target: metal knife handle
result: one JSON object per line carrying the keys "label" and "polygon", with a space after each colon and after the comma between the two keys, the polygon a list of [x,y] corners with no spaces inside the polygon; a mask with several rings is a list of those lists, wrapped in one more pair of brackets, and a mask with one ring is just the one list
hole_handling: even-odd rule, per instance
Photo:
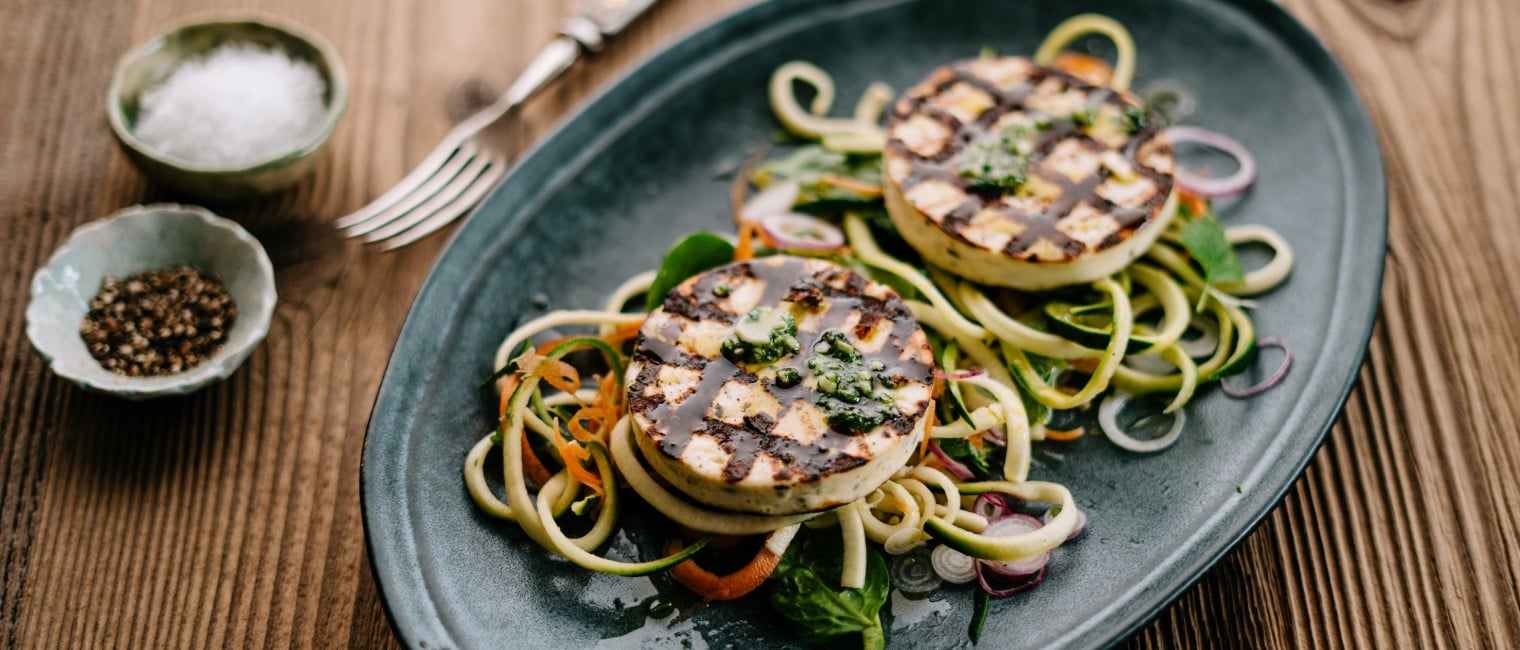
{"label": "metal knife handle", "polygon": [[587,0],[581,12],[567,21],[561,33],[578,40],[588,51],[598,51],[605,39],[621,32],[659,0]]}

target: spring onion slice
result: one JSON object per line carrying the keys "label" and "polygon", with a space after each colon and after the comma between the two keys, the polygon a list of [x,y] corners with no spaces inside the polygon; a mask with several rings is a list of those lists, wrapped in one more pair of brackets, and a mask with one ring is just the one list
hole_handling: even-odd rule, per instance
{"label": "spring onion slice", "polygon": [[1159,437],[1149,440],[1139,440],[1129,435],[1118,425],[1118,414],[1132,397],[1126,393],[1116,392],[1105,398],[1099,407],[1098,418],[1099,424],[1105,435],[1114,445],[1136,453],[1154,453],[1168,448],[1179,439],[1186,421],[1185,412],[1172,413],[1173,421],[1166,433]]}
{"label": "spring onion slice", "polygon": [[940,545],[935,548],[931,554],[931,565],[942,580],[955,584],[966,584],[975,580],[975,559],[968,555],[946,545]]}
{"label": "spring onion slice", "polygon": [[1103,15],[1088,13],[1071,17],[1055,27],[1034,54],[1034,63],[1045,66],[1050,65],[1059,53],[1080,37],[1089,34],[1100,34],[1110,39],[1116,47],[1117,55],[1110,87],[1122,92],[1128,91],[1134,76],[1136,61],[1136,49],[1133,39],[1127,29],[1118,21]]}

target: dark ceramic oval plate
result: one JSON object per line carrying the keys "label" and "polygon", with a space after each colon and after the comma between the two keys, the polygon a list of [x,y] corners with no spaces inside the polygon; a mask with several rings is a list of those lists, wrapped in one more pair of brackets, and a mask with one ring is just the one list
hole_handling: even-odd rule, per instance
{"label": "dark ceramic oval plate", "polygon": [[[405,644],[418,647],[804,647],[758,597],[704,607],[660,576],[632,579],[595,574],[548,556],[512,525],[484,518],[465,494],[460,467],[467,450],[494,423],[494,396],[477,391],[498,341],[518,322],[550,308],[593,308],[623,278],[655,266],[671,241],[692,229],[728,229],[726,181],[719,177],[768,140],[774,128],[764,93],[768,73],[787,59],[806,58],[831,72],[840,84],[841,112],[874,79],[903,89],[943,62],[974,55],[986,43],[1008,53],[1029,53],[1051,26],[1078,10],[1106,12],[1129,25],[1139,46],[1139,82],[1171,78],[1197,93],[1201,107],[1192,122],[1233,134],[1259,156],[1261,180],[1249,196],[1224,212],[1226,223],[1266,223],[1295,245],[1298,263],[1290,283],[1264,298],[1256,316],[1260,332],[1289,340],[1297,360],[1285,383],[1258,398],[1238,402],[1210,389],[1191,405],[1185,437],[1155,457],[1132,456],[1095,437],[1054,449],[1033,474],[1067,484],[1092,517],[1087,537],[1060,550],[1043,587],[994,604],[982,644],[989,647],[1097,647],[1121,639],[1156,614],[1247,533],[1280,498],[1319,444],[1351,387],[1370,333],[1385,246],[1386,186],[1373,129],[1344,74],[1318,40],[1266,0],[1134,2],[1120,0],[993,2],[783,0],[746,9],[684,39],[640,66],[581,110],[527,157],[459,231],[421,290],[396,345],[371,419],[363,460],[364,516],[373,565],[392,621]],[[883,614],[894,647],[965,647],[972,597],[960,587],[917,602],[893,596]],[[609,552],[623,558],[652,555],[665,532],[651,529],[654,518],[635,510]],[[671,602],[680,612],[658,620],[647,617],[654,602]]]}

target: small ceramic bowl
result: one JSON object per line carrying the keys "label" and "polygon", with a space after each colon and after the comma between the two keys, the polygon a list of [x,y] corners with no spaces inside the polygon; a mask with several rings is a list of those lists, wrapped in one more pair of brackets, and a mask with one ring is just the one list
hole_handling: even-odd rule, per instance
{"label": "small ceramic bowl", "polygon": [[[151,178],[182,191],[213,200],[247,198],[285,188],[309,174],[347,106],[347,83],[343,66],[334,48],[321,36],[298,25],[260,14],[222,14],[179,25],[131,50],[118,62],[107,97],[107,115],[114,134],[133,162]],[[244,42],[282,49],[293,57],[311,62],[326,81],[326,113],[320,126],[308,139],[291,150],[267,159],[236,167],[206,165],[154,150],[134,134],[141,93],[163,81],[184,61],[206,53],[227,42]]]}
{"label": "small ceramic bowl", "polygon": [[[267,334],[276,299],[273,269],[267,254],[255,238],[237,224],[198,207],[167,204],[131,207],[76,229],[33,278],[26,315],[27,336],[54,373],[87,389],[137,399],[187,394],[230,376]],[[90,355],[78,330],[104,277],[121,277],[187,263],[215,275],[225,284],[237,308],[237,317],[223,345],[205,363],[176,374],[152,377],[127,377],[105,369]]]}

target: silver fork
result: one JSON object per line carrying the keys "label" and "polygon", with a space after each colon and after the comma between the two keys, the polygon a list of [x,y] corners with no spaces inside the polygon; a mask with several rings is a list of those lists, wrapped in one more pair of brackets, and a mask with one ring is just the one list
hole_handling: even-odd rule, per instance
{"label": "silver fork", "polygon": [[422,238],[458,219],[480,201],[508,171],[510,148],[508,117],[516,108],[570,68],[584,52],[598,52],[606,39],[618,34],[658,0],[588,0],[582,11],[565,22],[558,37],[546,46],[496,102],[459,123],[430,154],[396,185],[367,205],[335,222],[350,237],[362,237],[365,242],[381,242],[384,250],[393,250]]}

